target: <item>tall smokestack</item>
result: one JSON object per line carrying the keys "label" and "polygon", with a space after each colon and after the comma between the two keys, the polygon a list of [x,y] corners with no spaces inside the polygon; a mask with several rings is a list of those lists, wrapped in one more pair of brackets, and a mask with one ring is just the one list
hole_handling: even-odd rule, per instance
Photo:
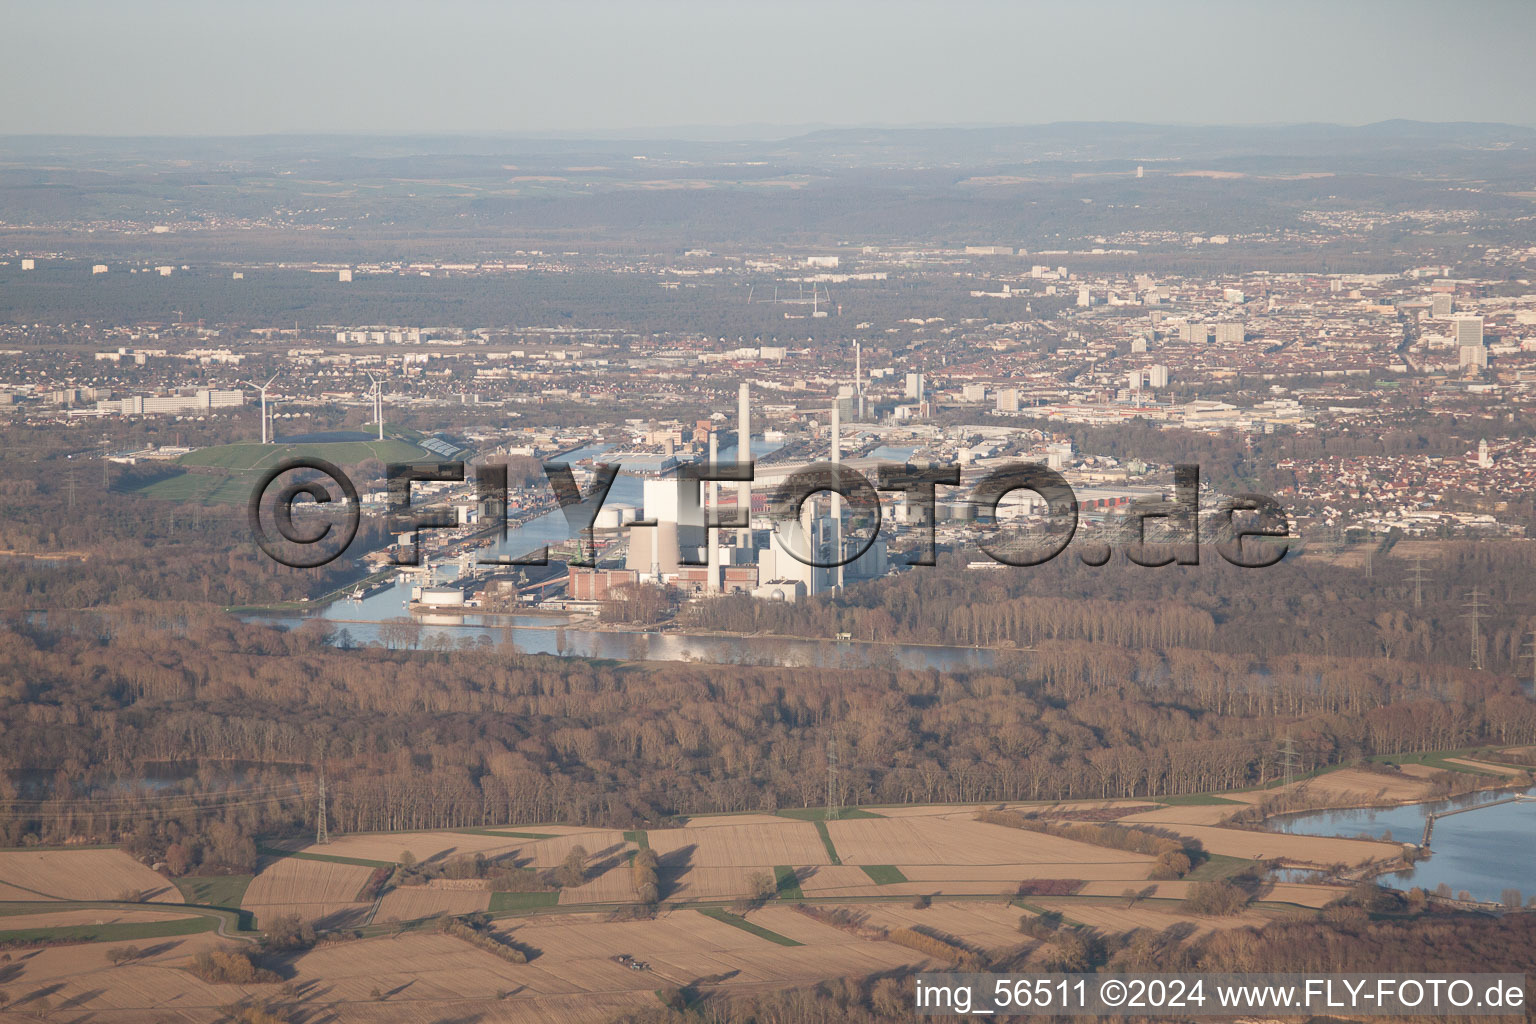
{"label": "tall smokestack", "polygon": [[[739,387],[738,410],[738,445],[737,458],[739,466],[751,462],[750,425],[750,401],[749,384],[743,381]],[[751,513],[751,497],[752,489],[750,481],[741,481],[738,486],[738,508],[749,526]],[[750,544],[750,530],[744,529],[740,536],[739,542],[743,547]]]}
{"label": "tall smokestack", "polygon": [[[833,491],[831,501],[834,562],[840,562],[842,558],[842,525],[841,520],[842,508],[840,492]],[[840,403],[835,395],[831,413],[831,460],[834,465],[840,464]],[[834,585],[839,588],[843,585],[843,566],[837,565],[835,569]]]}
{"label": "tall smokestack", "polygon": [[[708,592],[717,593],[721,590],[721,570],[719,560],[719,539],[715,532],[706,527],[704,534],[707,551],[707,575],[706,587]],[[706,515],[718,514],[719,502],[718,482],[710,481],[706,483]],[[712,466],[718,461],[718,433],[712,429],[709,434],[709,462]]]}
{"label": "tall smokestack", "polygon": [[864,400],[862,382],[861,359],[861,343],[856,339],[855,344],[855,369],[854,388],[857,399],[857,405],[856,416],[860,422],[864,419]]}

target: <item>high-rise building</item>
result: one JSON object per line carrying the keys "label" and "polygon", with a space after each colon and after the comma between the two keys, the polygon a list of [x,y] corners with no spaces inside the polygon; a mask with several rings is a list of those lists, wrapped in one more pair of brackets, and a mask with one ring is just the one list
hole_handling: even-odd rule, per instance
{"label": "high-rise building", "polygon": [[1484,327],[1484,319],[1479,316],[1458,317],[1455,322],[1455,340],[1458,347],[1463,348],[1471,346],[1482,347],[1484,343],[1483,331]]}
{"label": "high-rise building", "polygon": [[1431,315],[1436,318],[1444,318],[1450,316],[1453,310],[1453,297],[1449,294],[1437,293],[1431,296]]}
{"label": "high-rise building", "polygon": [[1169,381],[1169,369],[1166,365],[1154,364],[1146,372],[1147,385],[1152,388],[1167,388]]}
{"label": "high-rise building", "polygon": [[1234,322],[1218,323],[1213,326],[1215,344],[1240,344],[1245,338],[1245,326],[1242,321]]}
{"label": "high-rise building", "polygon": [[922,373],[914,372],[910,372],[906,375],[905,398],[920,402],[924,400],[924,381]]}
{"label": "high-rise building", "polygon": [[1018,389],[1008,388],[999,390],[996,394],[996,411],[1002,413],[1017,413],[1020,409]]}

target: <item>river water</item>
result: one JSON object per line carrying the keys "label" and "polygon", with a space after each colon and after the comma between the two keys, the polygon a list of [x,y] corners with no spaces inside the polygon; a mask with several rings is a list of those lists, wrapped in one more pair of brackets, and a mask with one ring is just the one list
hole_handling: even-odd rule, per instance
{"label": "river water", "polygon": [[[1536,894],[1536,861],[1530,854],[1536,843],[1536,801],[1521,801],[1445,817],[1435,822],[1430,857],[1409,869],[1383,878],[1399,888],[1420,887],[1432,891],[1443,882],[1455,893],[1465,890],[1479,900],[1499,900],[1505,888],[1518,888],[1528,900]],[[1272,818],[1269,826],[1276,831],[1323,836],[1387,838],[1400,842],[1419,843],[1429,814],[1509,798],[1511,790],[1471,794],[1451,800],[1386,808],[1318,811]]]}

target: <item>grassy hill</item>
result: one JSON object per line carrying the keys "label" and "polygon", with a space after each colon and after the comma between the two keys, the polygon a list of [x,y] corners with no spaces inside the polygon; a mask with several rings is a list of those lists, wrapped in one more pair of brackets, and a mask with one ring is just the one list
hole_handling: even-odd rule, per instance
{"label": "grassy hill", "polygon": [[436,459],[406,440],[387,438],[382,441],[325,441],[279,444],[240,443],[208,447],[186,454],[176,461],[178,466],[216,472],[185,472],[158,480],[139,489],[140,494],[156,499],[207,504],[247,502],[260,473],[286,458],[309,457],[323,459],[343,468],[372,458],[387,463],[402,463]]}
{"label": "grassy hill", "polygon": [[267,469],[282,459],[298,457],[316,457],[344,467],[373,458],[386,462],[409,462],[427,458],[426,453],[415,445],[405,441],[387,438],[382,441],[353,441],[279,444],[240,443],[203,448],[183,456],[177,462],[182,466],[222,468],[238,472],[253,472]]}

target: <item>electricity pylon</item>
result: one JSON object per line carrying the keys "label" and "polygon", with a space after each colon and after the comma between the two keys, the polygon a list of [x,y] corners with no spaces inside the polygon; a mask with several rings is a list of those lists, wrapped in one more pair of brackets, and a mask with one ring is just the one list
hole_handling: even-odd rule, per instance
{"label": "electricity pylon", "polygon": [[328,845],[326,780],[322,767],[318,787],[317,822],[316,843],[320,845]]}
{"label": "electricity pylon", "polygon": [[1470,641],[1471,667],[1476,670],[1482,670],[1484,665],[1482,639],[1480,625],[1483,615],[1482,595],[1479,589],[1473,588],[1464,607],[1468,608],[1464,616],[1470,621]]}

